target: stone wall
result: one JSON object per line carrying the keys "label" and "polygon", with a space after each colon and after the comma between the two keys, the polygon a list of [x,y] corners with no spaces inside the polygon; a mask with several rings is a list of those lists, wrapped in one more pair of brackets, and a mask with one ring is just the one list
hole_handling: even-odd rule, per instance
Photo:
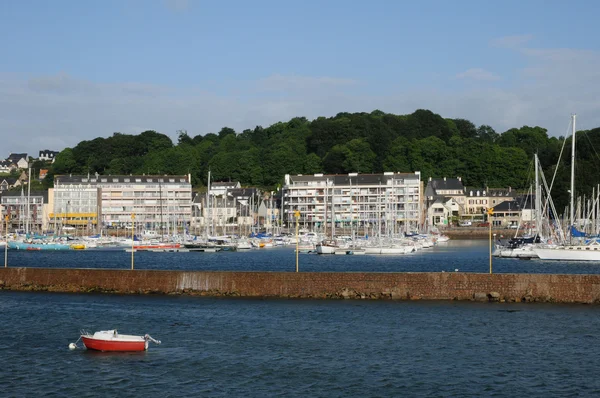
{"label": "stone wall", "polygon": [[218,296],[306,298],[394,299],[422,300],[467,300],[513,302],[531,301],[573,303],[600,303],[600,275],[507,274],[453,273],[393,273],[269,272],[201,272],[132,270],[78,269],[35,268],[0,268],[0,289],[11,290],[73,292],[100,292],[130,294],[180,294]]}

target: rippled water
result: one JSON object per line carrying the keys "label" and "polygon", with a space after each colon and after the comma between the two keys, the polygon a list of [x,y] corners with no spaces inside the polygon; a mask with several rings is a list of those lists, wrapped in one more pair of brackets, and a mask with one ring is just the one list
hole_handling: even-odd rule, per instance
{"label": "rippled water", "polygon": [[[194,297],[96,295],[8,292],[0,290],[0,308],[3,337],[0,341],[0,396],[111,396],[128,397],[235,396],[289,396],[308,397],[363,396],[597,396],[600,392],[600,345],[598,341],[600,307],[579,305],[503,304],[456,302],[414,302],[221,299]],[[164,342],[142,353],[99,353],[78,349],[70,352],[68,344],[77,340],[81,327],[91,331],[116,328],[123,333],[140,334],[148,333]]]}
{"label": "rippled water", "polygon": [[[327,271],[430,272],[453,272],[457,269],[461,272],[489,272],[489,249],[488,242],[484,240],[459,240],[437,245],[433,248],[408,255],[394,256],[368,256],[299,254],[299,271]],[[198,252],[176,253],[138,252],[134,254],[134,268],[139,269],[209,270],[254,271],[295,271],[296,257],[293,247],[284,247],[237,252],[202,253]],[[123,251],[8,251],[8,266],[45,267],[118,268],[127,269],[131,268],[131,254]],[[493,273],[600,273],[600,263],[576,262],[559,262],[535,260],[499,259],[494,258],[493,263]]]}

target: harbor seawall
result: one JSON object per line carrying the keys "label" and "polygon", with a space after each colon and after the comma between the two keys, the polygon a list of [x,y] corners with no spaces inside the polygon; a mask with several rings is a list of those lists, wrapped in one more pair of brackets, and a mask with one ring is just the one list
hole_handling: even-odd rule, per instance
{"label": "harbor seawall", "polygon": [[30,268],[0,268],[0,289],[20,291],[43,291],[80,293],[95,292],[126,294],[178,294],[212,296],[338,299],[460,300],[523,302],[600,303],[600,275],[558,274],[494,274],[468,273],[385,273],[356,272],[348,273],[316,272],[270,272],[182,271],[31,268]]}

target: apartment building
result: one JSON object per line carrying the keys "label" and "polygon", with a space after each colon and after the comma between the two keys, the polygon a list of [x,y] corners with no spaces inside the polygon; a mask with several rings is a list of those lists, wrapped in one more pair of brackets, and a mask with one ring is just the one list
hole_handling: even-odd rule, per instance
{"label": "apartment building", "polygon": [[47,230],[47,215],[46,217],[48,197],[46,192],[41,192],[35,191],[30,193],[14,191],[9,191],[2,194],[0,201],[2,208],[2,230],[6,225],[5,217],[8,216],[8,227],[11,232],[15,230],[33,232],[41,232]]}
{"label": "apartment building", "polygon": [[210,203],[207,204],[207,194],[195,194],[192,206],[192,215],[190,229],[196,233],[209,230],[212,234],[224,233],[228,227],[238,232],[248,233],[256,220],[256,208],[259,202],[260,191],[256,188],[236,188],[240,183],[235,183],[229,186],[224,190],[211,190],[208,197]]}
{"label": "apartment building", "polygon": [[322,174],[306,175],[285,175],[285,182],[282,188],[284,223],[289,227],[295,225],[295,212],[299,211],[299,222],[302,227],[314,231],[319,230],[323,231],[331,227],[332,220],[337,227],[355,226],[364,230],[375,227],[388,232],[398,232],[416,229],[420,222],[421,206],[421,192],[420,171],[411,173],[386,172],[382,174],[366,174],[350,173],[346,175],[326,175]]}
{"label": "apartment building", "polygon": [[506,201],[513,201],[518,193],[510,187],[506,188],[465,188],[465,215],[481,215],[486,212],[488,208],[496,206]]}
{"label": "apartment building", "polygon": [[49,215],[54,224],[79,229],[93,229],[98,227],[119,228],[131,227],[132,214],[135,214],[135,225],[141,229],[162,229],[167,231],[182,230],[188,225],[191,217],[191,179],[189,175],[152,175],[106,176],[97,174],[90,176],[70,176],[63,175],[55,176],[54,188],[49,196],[52,211]]}

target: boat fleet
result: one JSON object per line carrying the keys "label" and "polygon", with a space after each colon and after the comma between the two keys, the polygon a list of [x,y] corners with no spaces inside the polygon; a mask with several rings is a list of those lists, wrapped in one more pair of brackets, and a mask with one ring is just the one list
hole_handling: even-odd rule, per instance
{"label": "boat fleet", "polygon": [[303,232],[297,236],[290,234],[277,235],[254,233],[249,236],[228,235],[217,236],[175,235],[161,237],[143,232],[133,238],[97,235],[80,237],[62,236],[50,236],[27,234],[9,236],[8,241],[1,241],[0,245],[10,250],[35,251],[96,250],[153,251],[158,252],[186,252],[249,251],[255,249],[265,249],[275,247],[292,246],[302,253],[334,254],[406,254],[434,246],[436,243],[448,241],[448,237],[440,234],[420,234],[404,235],[400,237],[352,238],[348,236],[328,237],[321,233],[313,232]]}
{"label": "boat fleet", "polygon": [[[537,154],[534,158],[535,166],[535,202],[534,211],[535,215],[533,224],[525,230],[523,235],[519,236],[518,230],[514,237],[506,241],[496,240],[493,256],[498,257],[566,261],[600,261],[600,185],[597,193],[593,192],[591,200],[575,203],[575,135],[576,116],[572,115],[571,126],[572,130],[571,179],[569,214],[566,227],[560,224],[561,218],[556,211],[550,195],[552,185],[548,186],[541,171]],[[542,191],[547,194],[542,202]]]}
{"label": "boat fleet", "polygon": [[358,238],[349,236],[329,237],[326,238],[322,235],[310,232],[300,236],[297,246],[297,250],[302,253],[308,253],[342,255],[361,255],[365,254],[376,255],[399,255],[413,253],[420,250],[430,248],[439,243],[447,242],[449,239],[446,235],[438,234],[404,234],[400,236],[374,237],[376,238],[362,237]]}

